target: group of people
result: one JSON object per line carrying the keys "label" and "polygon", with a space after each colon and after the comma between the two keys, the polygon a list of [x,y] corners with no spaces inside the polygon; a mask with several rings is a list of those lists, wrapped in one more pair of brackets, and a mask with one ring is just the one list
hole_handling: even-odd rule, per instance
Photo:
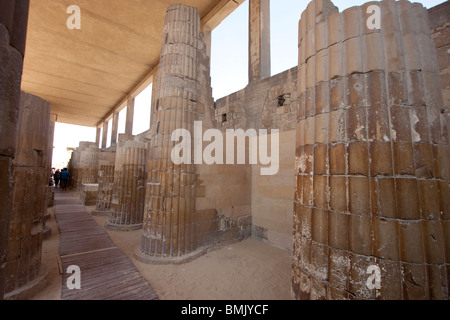
{"label": "group of people", "polygon": [[70,181],[70,173],[67,168],[64,168],[61,172],[59,169],[55,171],[53,175],[54,185],[56,187],[60,187],[62,191],[63,190],[67,190],[69,179]]}

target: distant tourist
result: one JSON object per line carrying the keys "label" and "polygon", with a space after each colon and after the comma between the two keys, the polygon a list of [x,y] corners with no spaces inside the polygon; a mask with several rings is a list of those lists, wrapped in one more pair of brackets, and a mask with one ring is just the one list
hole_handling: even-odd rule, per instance
{"label": "distant tourist", "polygon": [[53,178],[54,176],[55,187],[58,187],[60,184],[61,176],[61,172],[58,168],[58,170],[56,170],[56,173],[55,171]]}
{"label": "distant tourist", "polygon": [[61,189],[63,190],[67,190],[68,183],[70,178],[70,174],[67,168],[64,168],[60,175],[61,177]]}

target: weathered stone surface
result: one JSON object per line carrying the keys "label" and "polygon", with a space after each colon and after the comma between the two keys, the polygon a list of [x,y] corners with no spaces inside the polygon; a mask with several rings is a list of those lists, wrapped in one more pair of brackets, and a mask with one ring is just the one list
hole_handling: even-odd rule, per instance
{"label": "weathered stone surface", "polygon": [[97,201],[97,197],[99,186],[98,184],[83,184],[80,191],[80,199],[84,206],[92,206],[96,205]]}
{"label": "weathered stone surface", "polygon": [[115,165],[101,165],[99,173],[99,184],[97,196],[95,205],[97,206],[93,212],[92,210],[92,215],[110,215],[110,208],[112,197],[114,182],[114,177]]}
{"label": "weathered stone surface", "polygon": [[[193,113],[199,99],[199,93],[197,89],[197,81],[198,77],[196,59],[201,41],[200,36],[200,20],[197,9],[181,5],[173,5],[168,8],[164,28],[163,46],[158,73],[154,86],[154,105],[152,119],[153,137],[150,148],[144,222],[144,230],[140,247],[137,252],[138,259],[145,260],[155,257],[178,257],[188,255],[195,250],[193,233],[195,220],[195,169],[193,165],[175,166],[171,160],[169,152],[176,144],[170,142],[170,136],[173,130],[180,128],[188,129],[192,133],[195,117]],[[178,60],[172,59],[176,52]],[[178,68],[171,67],[175,61]],[[169,126],[172,121],[176,127]]]}
{"label": "weathered stone surface", "polygon": [[[134,230],[142,228],[144,213],[146,182],[146,172],[147,152],[145,143],[135,141],[131,139],[132,137],[120,135],[117,148],[114,175],[114,184],[107,186],[103,180],[103,187],[104,197],[100,204],[107,206],[108,196],[111,199],[109,205],[110,213],[110,218],[106,225],[107,228],[113,230]],[[110,173],[102,172],[108,174],[110,179]],[[112,187],[112,190],[107,189]]]}
{"label": "weathered stone surface", "polygon": [[[447,59],[441,54],[438,59],[430,37],[426,8],[406,2],[385,1],[379,3],[383,17],[381,30],[368,30],[361,21],[368,5],[351,8],[322,21],[316,9],[318,1],[313,1],[303,14],[300,23],[300,57],[298,89],[299,107],[297,129],[296,155],[300,170],[297,176],[296,215],[294,219],[294,240],[293,291],[297,299],[320,299],[333,297],[347,299],[413,299],[448,298],[448,283],[445,272],[437,271],[444,268],[448,242],[444,231],[442,216],[445,204],[440,197],[448,191],[439,192],[440,187],[448,184],[448,164],[442,164],[448,157],[447,120],[442,108],[442,99],[438,63],[446,68]],[[367,287],[367,268],[373,264],[381,270],[382,288],[372,290]],[[328,87],[330,108],[324,108],[323,89]],[[323,46],[326,31],[330,47]],[[435,32],[436,43],[442,44],[442,38]],[[329,60],[322,58],[328,49]]]}
{"label": "weathered stone surface", "polygon": [[16,150],[16,134],[19,111],[20,89],[21,78],[23,62],[23,55],[10,45],[10,35],[8,28],[10,29],[14,21],[13,16],[13,9],[7,6],[5,1],[1,6],[0,31],[0,121],[0,135],[2,138],[0,142],[0,198],[2,205],[0,209],[0,296],[0,300],[4,298],[5,288],[6,269],[5,267],[8,244],[8,236],[13,203],[12,199],[14,183],[13,172],[13,160]]}
{"label": "weathered stone surface", "polygon": [[297,80],[297,69],[294,68],[269,78],[254,82],[243,90],[216,101],[215,121],[215,125],[219,130],[236,129],[278,129],[281,131],[289,131],[295,129],[297,113],[298,113]]}
{"label": "weathered stone surface", "polygon": [[35,96],[22,92],[20,103],[17,143],[16,145],[17,155],[14,161],[14,174],[13,207],[9,234],[8,253],[6,259],[6,276],[5,288],[9,298],[13,298],[17,294],[24,294],[21,288],[41,277],[44,282],[46,274],[42,275],[41,264],[41,253],[45,221],[44,216],[47,211],[47,193],[49,173],[49,155],[48,148],[50,129],[50,107],[49,103]]}
{"label": "weathered stone surface", "polygon": [[69,165],[69,171],[71,175],[70,180],[70,186],[75,189],[80,190],[83,184],[94,184],[98,183],[98,174],[100,162],[100,150],[96,144],[91,142],[80,142],[79,146],[73,153]]}

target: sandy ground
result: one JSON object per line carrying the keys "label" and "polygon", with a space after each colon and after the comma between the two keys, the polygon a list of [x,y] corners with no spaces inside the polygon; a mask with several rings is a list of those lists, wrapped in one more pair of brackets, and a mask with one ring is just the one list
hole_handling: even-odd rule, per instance
{"label": "sandy ground", "polygon": [[[250,239],[212,251],[201,257],[189,263],[181,265],[150,265],[139,262],[132,256],[140,244],[141,231],[127,232],[107,231],[115,245],[128,255],[142,275],[149,283],[161,300],[291,300],[291,259],[288,253],[254,239]],[[47,224],[52,230],[52,237],[43,243],[42,261],[50,267],[50,273],[49,286],[31,300],[60,300],[61,286],[62,282],[57,260],[59,247],[59,231],[53,214],[51,219]],[[93,217],[99,225],[104,226],[108,217]],[[95,208],[87,207],[88,213]]]}

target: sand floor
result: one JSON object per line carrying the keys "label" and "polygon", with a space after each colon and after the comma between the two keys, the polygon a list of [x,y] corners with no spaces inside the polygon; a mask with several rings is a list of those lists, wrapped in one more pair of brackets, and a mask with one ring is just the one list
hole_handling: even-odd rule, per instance
{"label": "sand floor", "polygon": [[[147,280],[161,300],[291,300],[291,259],[289,253],[254,239],[250,239],[209,252],[205,255],[189,263],[181,265],[150,265],[142,263],[136,260],[133,255],[140,242],[141,231],[125,232],[107,231],[115,245],[128,255],[143,277]],[[59,231],[53,214],[52,219],[47,222],[48,226],[52,228],[52,236],[43,242],[42,262],[50,267],[49,285],[41,292],[31,300],[60,300],[62,280],[58,264]],[[93,217],[99,225],[104,226],[108,217]],[[95,208],[87,207],[88,213]]]}

